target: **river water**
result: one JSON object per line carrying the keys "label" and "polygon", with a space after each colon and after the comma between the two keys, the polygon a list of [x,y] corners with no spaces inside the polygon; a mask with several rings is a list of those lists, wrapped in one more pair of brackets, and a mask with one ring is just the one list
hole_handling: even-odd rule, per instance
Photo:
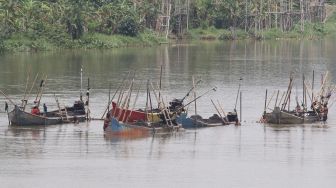
{"label": "river water", "polygon": [[[321,75],[328,70],[331,75],[335,75],[336,39],[303,41],[299,40],[215,42],[199,42],[147,48],[138,48],[116,49],[102,51],[94,50],[9,54],[0,56],[0,89],[10,96],[15,103],[19,103],[24,94],[27,78],[29,74],[29,89],[36,74],[47,75],[46,87],[41,102],[47,104],[49,110],[56,109],[54,92],[62,105],[69,105],[78,98],[80,89],[80,67],[84,69],[83,87],[87,87],[87,78],[90,77],[90,101],[91,117],[100,118],[107,105],[110,84],[112,95],[129,71],[135,72],[135,87],[140,86],[140,95],[135,107],[144,107],[146,94],[145,84],[149,78],[155,85],[159,78],[161,64],[163,68],[162,81],[162,95],[166,101],[184,97],[192,85],[192,76],[202,80],[196,90],[198,96],[214,87],[218,89],[197,100],[197,113],[205,118],[217,112],[209,100],[221,103],[225,111],[233,111],[235,103],[239,83],[242,91],[242,126],[229,126],[189,130],[173,134],[134,138],[128,138],[104,135],[102,121],[93,121],[76,125],[70,124],[48,126],[18,127],[8,125],[7,115],[4,111],[5,98],[0,96],[0,187],[158,187],[313,187],[334,187],[336,183],[336,119],[334,106],[329,111],[329,118],[326,124],[298,125],[280,127],[256,123],[259,119],[264,107],[265,89],[269,90],[269,96],[278,89],[284,91],[288,85],[290,71],[296,73],[296,83],[294,93],[300,98],[302,92],[301,79],[303,72],[310,81],[315,69],[315,88],[320,86]],[[36,96],[36,85],[29,96],[31,102]],[[190,105],[189,114],[195,114],[194,105]],[[237,107],[240,113],[239,101]],[[274,105],[272,100],[270,108]]]}

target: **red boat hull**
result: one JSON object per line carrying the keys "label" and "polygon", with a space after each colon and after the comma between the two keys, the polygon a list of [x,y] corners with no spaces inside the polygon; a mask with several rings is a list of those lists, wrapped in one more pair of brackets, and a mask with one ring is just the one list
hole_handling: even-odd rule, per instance
{"label": "red boat hull", "polygon": [[116,106],[118,105],[114,102],[112,102],[112,107],[113,107],[111,111],[111,115],[117,119],[117,120],[122,122],[126,122],[126,121],[131,123],[139,121],[147,121],[147,117],[145,112],[135,110],[135,111],[130,110],[122,109],[119,107]]}

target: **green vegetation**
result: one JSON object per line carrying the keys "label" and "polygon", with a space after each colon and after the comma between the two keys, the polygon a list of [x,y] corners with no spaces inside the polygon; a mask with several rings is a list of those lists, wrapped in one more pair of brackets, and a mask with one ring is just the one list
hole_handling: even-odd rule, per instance
{"label": "green vegetation", "polygon": [[153,25],[146,19],[151,17],[153,13],[152,9],[156,7],[148,0],[144,1],[145,6],[136,8],[134,3],[129,0],[31,0],[0,0],[0,51],[33,51],[50,50],[62,48],[108,48],[138,46],[148,46],[155,45],[165,40],[150,29]]}
{"label": "green vegetation", "polygon": [[[170,14],[170,36],[187,37],[194,39],[212,40],[216,39],[225,40],[253,38],[258,39],[289,38],[287,37],[304,38],[318,37],[336,32],[336,16],[331,14],[336,10],[332,7],[336,0],[328,0],[329,9],[317,9],[316,7],[326,7],[303,2],[310,2],[307,0],[301,1],[297,0],[291,1],[290,12],[300,11],[302,6],[306,10],[308,6],[316,12],[305,13],[309,19],[304,21],[304,30],[302,27],[299,14],[287,17],[277,17],[270,12],[281,11],[279,1],[241,0],[199,0],[189,1],[185,0],[171,1],[170,7],[172,7],[170,13],[164,13],[165,7],[162,0],[0,0],[0,51],[36,51],[69,48],[109,48],[139,46],[151,46],[166,41],[165,37],[159,37],[162,33],[163,16]],[[324,24],[324,11],[328,21]],[[185,29],[187,22],[189,30]],[[189,11],[189,18],[185,13]],[[189,6],[185,5],[190,2]]]}
{"label": "green vegetation", "polygon": [[311,39],[315,38],[316,39],[324,37],[330,35],[334,35],[336,32],[336,13],[335,11],[325,23],[304,23],[304,31],[302,32],[299,24],[294,25],[292,29],[284,32],[277,28],[264,29],[264,30],[253,32],[246,31],[242,29],[217,29],[214,27],[210,27],[206,29],[200,29],[200,28],[189,30],[188,35],[191,39],[210,40],[238,40],[250,38],[251,39],[271,39],[290,38]]}

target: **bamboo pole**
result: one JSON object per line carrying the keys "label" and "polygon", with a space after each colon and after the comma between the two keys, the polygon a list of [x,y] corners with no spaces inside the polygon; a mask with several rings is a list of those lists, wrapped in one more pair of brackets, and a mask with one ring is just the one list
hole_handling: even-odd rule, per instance
{"label": "bamboo pole", "polygon": [[313,103],[314,97],[314,69],[313,71],[312,84],[312,97],[311,98]]}
{"label": "bamboo pole", "polygon": [[307,107],[307,88],[304,80],[304,102],[305,100],[304,105],[306,109]]}
{"label": "bamboo pole", "polygon": [[221,118],[223,123],[225,123],[224,119],[222,115],[215,104],[212,99],[210,99],[214,107]]}
{"label": "bamboo pole", "polygon": [[24,111],[28,101],[30,95],[32,91],[32,89],[33,89],[39,74],[37,73],[35,77],[31,87],[27,96],[27,98],[24,106],[23,107],[23,111]]}
{"label": "bamboo pole", "polygon": [[83,85],[82,87],[83,83],[83,69],[81,66],[80,73],[80,101],[84,101],[82,99],[82,91]]}
{"label": "bamboo pole", "polygon": [[45,78],[45,74],[43,74],[42,77],[42,79],[39,86],[36,96],[34,102],[37,101],[38,97],[42,87],[43,87],[44,80],[43,79]]}
{"label": "bamboo pole", "polygon": [[288,101],[288,111],[290,111],[290,106],[291,102],[290,104],[291,98],[291,92],[290,90]]}
{"label": "bamboo pole", "polygon": [[26,82],[24,93],[24,96],[23,97],[21,106],[23,107],[25,103],[27,93],[28,85],[30,78],[30,70],[29,68]]}
{"label": "bamboo pole", "polygon": [[303,100],[303,109],[305,106],[305,78],[303,73],[302,78],[303,86],[302,84],[303,90],[303,96],[302,94]]}
{"label": "bamboo pole", "polygon": [[234,109],[236,109],[237,104],[238,100],[238,98],[240,90],[240,82],[239,85],[237,93],[235,105]]}
{"label": "bamboo pole", "polygon": [[59,115],[62,120],[63,120],[63,116],[61,108],[59,102],[58,98],[57,98],[55,93],[54,92],[54,97],[59,111]]}
{"label": "bamboo pole", "polygon": [[127,116],[127,112],[129,108],[129,105],[131,97],[133,91],[133,87],[134,81],[133,79],[131,86],[128,98],[126,104],[125,112],[123,117],[122,122],[126,122],[125,121],[127,117],[125,116]]}
{"label": "bamboo pole", "polygon": [[289,100],[290,102],[290,96],[292,88],[293,82],[293,77],[291,73],[290,78],[290,80],[287,91],[285,96],[283,105],[282,106],[281,110],[284,110],[286,107]]}
{"label": "bamboo pole", "polygon": [[109,106],[111,99],[111,82],[109,85],[109,92],[108,99],[108,103],[107,108],[109,112],[110,109],[109,108],[110,104]]}
{"label": "bamboo pole", "polygon": [[90,94],[90,80],[88,77],[88,82],[86,96],[86,104],[87,108],[86,117],[87,120],[91,120],[90,111],[90,96],[89,98]]}
{"label": "bamboo pole", "polygon": [[[196,95],[195,86],[196,88],[194,76],[192,76],[193,86],[194,90],[193,88],[194,100],[196,97]],[[194,105],[195,111],[195,115],[197,115],[197,103],[196,100],[194,104],[196,105]]]}
{"label": "bamboo pole", "polygon": [[[313,99],[311,97],[309,93],[309,86],[308,88],[307,83],[305,83],[306,92],[308,92],[308,96],[311,102],[312,103],[313,103]],[[311,89],[310,92],[312,92]]]}
{"label": "bamboo pole", "polygon": [[10,122],[9,113],[8,104],[9,103],[5,102],[5,110],[7,114],[9,125],[11,125],[11,120]]}
{"label": "bamboo pole", "polygon": [[133,78],[131,83],[130,84],[129,89],[126,91],[128,91],[125,97],[126,98],[122,100],[124,101],[120,101],[123,103],[119,106],[120,108],[120,110],[117,117],[117,120],[123,120],[123,116],[125,116],[126,110],[125,111],[126,104],[128,100],[129,94],[130,96],[131,89],[133,86],[133,84],[134,78]]}
{"label": "bamboo pole", "polygon": [[[163,113],[165,120],[168,126],[171,126],[169,127],[173,126],[172,120],[170,119],[169,112],[168,112],[164,102],[162,99],[163,110],[162,108],[161,113]],[[151,82],[151,85],[154,95],[156,99],[157,100],[158,100],[158,96],[157,96],[153,85]]]}
{"label": "bamboo pole", "polygon": [[17,105],[4,93],[1,89],[0,91],[5,98],[12,104],[15,106]]}
{"label": "bamboo pole", "polygon": [[241,124],[242,120],[242,90],[240,93],[240,118],[239,119]]}
{"label": "bamboo pole", "polygon": [[179,109],[181,109],[189,105],[193,102],[197,100],[211,91],[216,91],[217,87],[215,87],[205,92],[199,96],[197,97],[193,100],[189,102],[185,105],[184,105]]}
{"label": "bamboo pole", "polygon": [[136,97],[133,104],[132,109],[128,116],[126,120],[126,124],[127,123],[129,122],[129,118],[130,118],[135,108],[136,103],[140,92],[141,85],[140,85],[137,91]]}
{"label": "bamboo pole", "polygon": [[[151,94],[150,89],[148,84],[148,96],[150,108],[151,120],[152,123],[154,118],[153,115],[153,108]],[[147,117],[148,120],[148,114],[146,115]],[[158,99],[157,102],[159,102]]]}
{"label": "bamboo pole", "polygon": [[[162,82],[162,69],[163,67],[161,63],[160,75],[159,82],[159,94],[158,98],[159,96],[159,100],[160,102],[161,96]],[[159,101],[158,104],[158,108],[160,108],[160,103]]]}
{"label": "bamboo pole", "polygon": [[323,79],[322,77],[322,81],[321,86],[319,93],[319,96],[323,95],[325,88],[326,78],[327,80],[328,74],[330,72],[327,71],[324,77]]}
{"label": "bamboo pole", "polygon": [[276,99],[274,107],[275,108],[277,104],[279,93],[280,91],[278,89]]}
{"label": "bamboo pole", "polygon": [[[122,104],[125,99],[124,100],[124,95],[126,92],[127,94],[129,90],[125,89],[127,88],[130,81],[130,72],[128,72],[128,74],[126,78],[124,80],[122,84],[123,84],[119,93],[116,105],[118,107],[121,109],[118,113],[118,114],[116,114],[116,110],[113,114],[114,118],[115,117],[119,116],[119,113],[121,113],[122,108],[123,104]],[[127,96],[126,94],[125,98]]]}
{"label": "bamboo pole", "polygon": [[127,82],[130,82],[130,72],[128,72],[128,74],[124,80],[123,82],[123,86],[121,90],[120,91],[117,102],[117,106],[121,106],[120,105],[123,100],[125,89],[129,83]]}
{"label": "bamboo pole", "polygon": [[266,114],[267,100],[267,90],[266,88],[265,99],[264,110],[264,114]]}
{"label": "bamboo pole", "polygon": [[225,113],[224,109],[220,103],[218,99],[217,102],[217,103],[222,112],[224,116],[225,121],[228,122],[227,114]]}
{"label": "bamboo pole", "polygon": [[104,112],[101,118],[102,119],[103,119],[107,111],[108,112],[109,111],[109,107],[114,99],[114,98],[118,92],[121,87],[121,85],[119,85],[119,86],[113,95],[111,99],[110,98],[109,96],[109,100],[110,99],[107,106],[107,107]]}
{"label": "bamboo pole", "polygon": [[[162,102],[162,109],[160,109],[162,114],[162,111],[165,118],[167,123],[169,122],[172,126],[172,123],[169,116],[169,112],[166,116],[165,112],[167,112],[167,109],[163,100],[163,99],[163,97],[161,97],[162,100],[159,102]],[[153,84],[154,83],[150,83],[154,94],[155,98],[157,101],[159,100],[154,87]],[[167,116],[168,114],[168,118]],[[167,121],[168,120],[170,121]]]}
{"label": "bamboo pole", "polygon": [[285,91],[283,92],[278,104],[276,105],[280,107],[280,104],[282,101],[281,107],[282,106],[284,102],[282,102],[284,98],[284,97],[286,93]]}
{"label": "bamboo pole", "polygon": [[267,104],[266,108],[268,108],[268,107],[274,96],[276,92],[274,91],[272,94],[272,95]]}
{"label": "bamboo pole", "polygon": [[149,88],[149,80],[147,80],[146,89],[146,105],[145,109],[146,115],[146,119],[148,122],[148,107],[149,103],[148,105],[149,101],[149,90],[148,92]]}
{"label": "bamboo pole", "polygon": [[37,99],[36,97],[37,103],[37,107],[41,106],[40,105],[40,103],[42,96],[46,81],[47,81],[47,74],[44,79],[44,82],[42,79],[41,83],[40,92],[38,94]]}

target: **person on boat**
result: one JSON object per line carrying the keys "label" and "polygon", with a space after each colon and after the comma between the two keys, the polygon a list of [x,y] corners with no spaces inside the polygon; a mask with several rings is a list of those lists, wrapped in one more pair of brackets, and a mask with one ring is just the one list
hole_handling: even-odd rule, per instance
{"label": "person on boat", "polygon": [[297,105],[295,109],[295,115],[299,116],[299,115],[303,113],[305,111],[303,110],[304,108],[303,104],[301,109],[301,107],[298,102]]}
{"label": "person on boat", "polygon": [[106,116],[105,120],[104,118],[104,123],[103,130],[105,131],[108,126],[110,122],[110,113],[107,113]]}
{"label": "person on boat", "polygon": [[9,103],[5,102],[5,110],[8,114],[8,104]]}
{"label": "person on boat", "polygon": [[314,110],[316,110],[317,106],[317,102],[315,100],[311,105],[311,109]]}
{"label": "person on boat", "polygon": [[35,115],[39,115],[40,114],[40,110],[39,110],[38,106],[34,106],[31,111],[31,114]]}
{"label": "person on boat", "polygon": [[45,103],[43,105],[43,110],[45,117],[47,114],[47,107]]}
{"label": "person on boat", "polygon": [[323,108],[322,120],[325,122],[327,120],[328,112],[328,108],[326,103]]}

